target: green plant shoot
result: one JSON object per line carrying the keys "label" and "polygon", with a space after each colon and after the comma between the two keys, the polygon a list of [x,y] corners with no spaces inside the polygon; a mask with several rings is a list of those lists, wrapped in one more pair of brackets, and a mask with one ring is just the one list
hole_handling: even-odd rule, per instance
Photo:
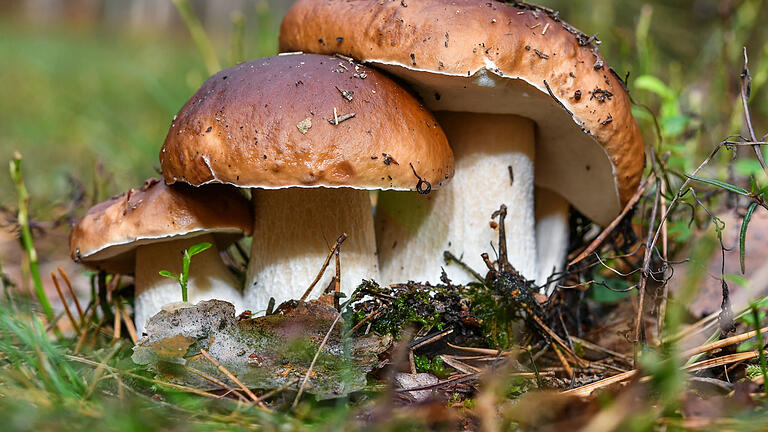
{"label": "green plant shoot", "polygon": [[49,323],[54,321],[54,311],[45,293],[39,271],[37,253],[34,244],[29,224],[28,208],[29,206],[29,195],[24,182],[22,172],[22,157],[17,151],[10,162],[10,175],[16,187],[16,191],[18,198],[18,210],[17,219],[19,227],[22,244],[29,261],[29,267],[34,283],[34,289],[40,303],[42,309]]}
{"label": "green plant shoot", "polygon": [[761,331],[761,323],[759,311],[757,306],[754,302],[750,306],[751,311],[754,321],[754,326],[756,334],[757,346],[759,357],[759,363],[762,374],[763,375],[764,383],[768,383],[768,366],[763,348],[763,339]]}
{"label": "green plant shoot", "polygon": [[188,300],[188,278],[191,260],[192,257],[212,247],[212,244],[207,242],[202,242],[194,245],[184,250],[182,261],[182,272],[178,275],[174,274],[167,270],[163,270],[159,272],[160,275],[166,277],[176,279],[179,283],[182,293],[182,301],[187,302]]}

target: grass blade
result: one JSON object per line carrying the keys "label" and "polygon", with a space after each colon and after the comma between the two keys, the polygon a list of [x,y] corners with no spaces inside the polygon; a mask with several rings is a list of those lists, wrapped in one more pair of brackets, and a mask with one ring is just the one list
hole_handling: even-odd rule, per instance
{"label": "grass blade", "polygon": [[22,174],[21,156],[17,151],[10,162],[10,174],[15,186],[18,199],[18,213],[17,217],[23,246],[29,260],[30,271],[32,274],[34,285],[34,289],[46,318],[49,322],[53,322],[54,318],[54,311],[45,293],[38,265],[37,253],[34,244],[29,224],[28,207],[29,201],[29,197]]}
{"label": "grass blade", "polygon": [[766,362],[765,354],[763,348],[763,340],[760,327],[761,327],[759,312],[757,307],[753,302],[751,305],[751,310],[754,320],[756,334],[756,338],[758,342],[758,346],[757,347],[759,355],[759,362],[764,381],[764,383],[768,383],[768,366]]}
{"label": "grass blade", "polygon": [[692,180],[711,185],[745,196],[749,196],[750,195],[748,191],[742,188],[719,180],[706,178],[702,177],[694,176],[686,174],[686,178],[687,177]]}
{"label": "grass blade", "polygon": [[745,246],[746,236],[748,225],[754,212],[758,205],[758,202],[752,202],[748,208],[743,220],[740,231],[739,244],[740,249],[739,254],[741,270],[742,274],[746,273],[745,272]]}
{"label": "grass blade", "polygon": [[210,40],[205,32],[202,25],[195,15],[188,0],[173,0],[173,2],[198,49],[204,61],[209,74],[213,75],[221,69],[219,62]]}

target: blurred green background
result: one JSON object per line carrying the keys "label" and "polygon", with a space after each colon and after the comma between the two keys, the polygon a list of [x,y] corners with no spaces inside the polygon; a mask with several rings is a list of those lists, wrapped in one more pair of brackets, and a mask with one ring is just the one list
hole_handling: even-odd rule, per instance
{"label": "blurred green background", "polygon": [[[77,190],[86,191],[88,204],[142,183],[145,178],[156,175],[157,155],[173,115],[209,74],[171,0],[0,0],[0,156],[7,161],[16,149],[24,155],[27,184],[31,192],[33,213],[41,217],[58,203],[68,202]],[[562,18],[588,34],[597,33],[603,42],[599,50],[622,77],[630,71],[630,86],[648,145],[657,145],[655,126],[644,105],[657,114],[672,168],[684,170],[701,159],[702,154],[727,135],[741,133],[742,118],[738,104],[739,76],[742,66],[742,45],[749,50],[753,81],[752,107],[756,126],[763,125],[768,112],[765,84],[768,73],[768,13],[762,0],[714,0],[594,1],[550,0],[540,4],[559,10]],[[233,13],[242,12],[245,19],[242,56],[247,59],[274,54],[280,21],[291,0],[191,0],[191,5],[211,38],[223,68],[233,63],[231,43]],[[11,205],[14,198],[9,177],[0,173],[0,204]],[[754,160],[746,158],[735,166],[743,176],[758,169]]]}

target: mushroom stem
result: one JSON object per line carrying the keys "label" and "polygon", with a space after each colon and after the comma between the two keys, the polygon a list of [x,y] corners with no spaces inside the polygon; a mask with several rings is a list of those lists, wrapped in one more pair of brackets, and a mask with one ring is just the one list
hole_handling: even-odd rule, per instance
{"label": "mushroom stem", "polygon": [[[252,189],[255,221],[252,246],[244,299],[248,308],[255,312],[262,312],[267,308],[270,298],[274,297],[277,305],[290,299],[299,299],[315,278],[335,241],[343,233],[347,233],[348,237],[341,247],[341,291],[349,296],[363,279],[378,279],[378,270],[372,212],[368,191],[349,188],[290,188],[276,190]],[[328,268],[309,297],[316,298],[329,284],[336,272]]]}
{"label": "mushroom stem", "polygon": [[162,306],[183,300],[179,282],[171,278],[160,276],[159,271],[166,270],[177,275],[182,272],[182,259],[184,250],[197,243],[208,242],[212,244],[211,248],[193,257],[190,265],[188,279],[188,301],[193,304],[203,300],[217,299],[227,301],[234,304],[236,309],[240,312],[242,301],[236,278],[226,267],[219,256],[219,251],[211,234],[197,236],[139,246],[136,252],[135,285],[136,289],[135,304],[135,322],[138,333],[143,332],[147,320],[161,310]]}
{"label": "mushroom stem", "polygon": [[387,283],[404,282],[408,280],[439,283],[442,266],[453,283],[467,283],[475,280],[470,274],[456,264],[446,265],[443,259],[443,251],[450,251],[475,271],[484,274],[486,268],[480,253],[490,252],[492,257],[491,244],[498,252],[498,221],[492,221],[491,216],[503,203],[507,205],[506,236],[509,261],[516,270],[532,280],[536,275],[536,249],[533,192],[534,170],[535,124],[531,121],[520,116],[453,112],[437,112],[436,116],[445,131],[455,155],[455,175],[447,185],[427,195],[404,192],[386,191],[381,193],[378,200],[376,223],[382,282]]}
{"label": "mushroom stem", "polygon": [[548,189],[536,188],[536,237],[538,273],[536,279],[536,284],[542,287],[542,292],[548,296],[554,291],[556,282],[552,282],[549,286],[545,286],[550,275],[563,270],[568,250],[570,229],[569,220],[570,203],[558,194]]}

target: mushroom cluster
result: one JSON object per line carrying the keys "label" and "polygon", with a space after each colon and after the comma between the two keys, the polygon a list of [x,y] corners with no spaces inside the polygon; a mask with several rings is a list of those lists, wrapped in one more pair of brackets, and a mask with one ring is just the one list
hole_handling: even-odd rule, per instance
{"label": "mushroom cluster", "polygon": [[[280,50],[345,54],[382,69],[409,83],[441,122],[456,157],[456,174],[447,188],[425,197],[390,192],[380,193],[376,222],[383,283],[407,280],[439,281],[443,256],[435,251],[450,250],[472,268],[485,268],[480,256],[497,237],[489,217],[503,202],[509,209],[507,243],[510,263],[523,275],[544,285],[550,273],[562,267],[567,249],[569,204],[599,224],[608,224],[629,200],[639,184],[644,166],[644,149],[641,135],[631,113],[630,101],[623,82],[597,52],[599,42],[562,21],[556,12],[520,2],[457,0],[433,0],[416,2],[323,0],[298,0],[285,16],[280,33]],[[452,266],[445,269],[453,282],[469,282],[473,277],[460,266]]]}
{"label": "mushroom cluster", "polygon": [[[217,245],[198,258],[190,274],[190,300],[217,299],[231,301],[239,310],[264,311],[269,302],[299,298],[312,283],[336,239],[345,233],[340,290],[348,296],[364,278],[389,283],[409,281],[438,282],[444,271],[455,284],[471,282],[471,274],[442,260],[447,249],[473,269],[485,267],[480,255],[493,247],[499,233],[490,216],[504,203],[508,209],[507,243],[510,262],[521,274],[545,287],[551,274],[562,269],[567,253],[570,205],[599,224],[609,224],[637,189],[644,164],[642,137],[632,116],[625,85],[597,52],[598,43],[560,20],[555,12],[518,2],[478,2],[470,0],[428,0],[412,3],[372,0],[298,0],[287,13],[280,30],[280,55],[241,63],[211,76],[175,116],[159,155],[164,183],[155,180],[92,208],[72,230],[71,247],[74,259],[96,269],[136,276],[136,327],[180,296],[172,280],[159,276],[160,270],[178,272],[183,250],[202,240]],[[244,234],[253,238],[244,288],[240,286],[219,257],[220,250]],[[327,287],[335,281],[330,274],[321,277],[318,286]],[[376,208],[371,207],[370,194],[378,193]]]}

